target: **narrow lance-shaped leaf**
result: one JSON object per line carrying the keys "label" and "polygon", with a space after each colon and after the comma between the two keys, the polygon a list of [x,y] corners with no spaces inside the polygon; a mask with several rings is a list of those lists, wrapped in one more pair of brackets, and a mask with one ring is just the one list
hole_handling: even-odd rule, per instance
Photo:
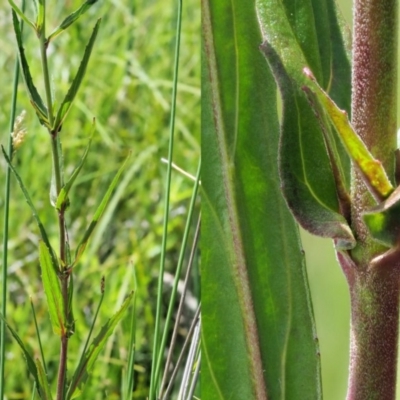
{"label": "narrow lance-shaped leaf", "polygon": [[50,34],[48,38],[48,42],[49,42],[56,37],[74,23],[93,5],[99,0],[87,0],[86,2],[81,5],[81,7],[72,13],[62,21],[62,23]]}
{"label": "narrow lance-shaped leaf", "polygon": [[35,362],[37,368],[39,381],[39,391],[41,399],[42,400],[52,400],[52,397],[48,381],[47,376],[41,363],[39,359],[36,359]]}
{"label": "narrow lance-shaped leaf", "polygon": [[22,41],[22,35],[19,21],[16,14],[14,9],[12,13],[13,17],[13,23],[18,47],[19,55],[20,62],[25,84],[26,86],[31,103],[35,109],[40,122],[45,125],[49,127],[49,123],[47,114],[47,109],[33,82],[33,80],[30,71],[29,65],[26,58],[24,49]]}
{"label": "narrow lance-shaped leaf", "polygon": [[[316,118],[305,95],[301,89],[305,84],[306,79],[302,73],[303,67],[309,64],[306,56],[307,44],[303,42],[303,48],[300,47],[294,29],[282,3],[275,0],[257,0],[258,17],[263,35],[265,40],[261,48],[272,70],[279,87],[283,101],[283,113],[279,151],[280,177],[284,196],[293,214],[302,227],[314,234],[335,239],[338,248],[348,249],[354,247],[355,240],[347,221],[348,202],[343,201],[349,197],[346,190],[348,182],[348,162],[341,162],[347,155],[339,148],[334,140],[324,140],[329,137],[329,132],[325,135],[322,129],[331,129]],[[309,24],[315,24],[313,13],[308,13]],[[306,25],[307,21],[301,20],[302,25]]]}
{"label": "narrow lance-shaped leaf", "polygon": [[268,66],[255,44],[262,41],[256,22],[255,1],[229,0],[204,0],[202,4],[203,25],[202,86],[202,247],[202,275],[204,285],[202,295],[202,398],[235,400],[252,399],[320,399],[319,360],[304,262],[299,247],[298,231],[281,194],[277,167],[279,129],[276,102],[276,87]]}
{"label": "narrow lance-shaped leaf", "polygon": [[56,201],[55,207],[59,210],[68,203],[68,194],[81,170],[86,160],[90,147],[92,141],[93,133],[95,129],[95,122],[93,119],[92,131],[87,145],[83,155],[78,165],[67,182],[62,188],[60,192]]}
{"label": "narrow lance-shaped leaf", "polygon": [[60,336],[65,335],[66,331],[66,317],[63,297],[61,291],[59,279],[53,267],[49,250],[44,242],[39,242],[39,257],[42,274],[42,281],[47,300],[47,303],[54,333]]}
{"label": "narrow lance-shaped leaf", "polygon": [[130,153],[124,162],[117,172],[106,192],[103,198],[94,215],[92,220],[87,229],[83,237],[77,247],[75,255],[74,266],[78,262],[80,257],[85,249],[88,241],[90,237],[101,217],[109,201],[113,191],[114,190],[125,167],[130,156]]}
{"label": "narrow lance-shaped leaf", "polygon": [[291,79],[277,54],[268,44],[264,43],[262,49],[268,60],[279,86],[283,101],[283,112],[279,153],[280,178],[282,183],[282,190],[287,203],[293,214],[302,227],[314,234],[335,239],[337,247],[343,249],[349,249],[355,246],[355,240],[346,220],[341,212],[336,181],[332,169],[332,164],[327,152],[327,146],[320,125],[305,95],[301,89],[296,87],[295,81]]}
{"label": "narrow lance-shaped leaf", "polygon": [[58,263],[57,258],[53,250],[49,241],[48,236],[44,227],[40,219],[36,209],[24,184],[20,176],[12,164],[5,150],[2,145],[2,151],[6,161],[10,168],[14,174],[26,200],[30,208],[34,218],[39,228],[42,240],[50,251],[52,262],[53,267],[56,273],[58,270]]}
{"label": "narrow lance-shaped leaf", "polygon": [[60,128],[66,116],[70,109],[81,84],[86,72],[87,67],[92,50],[96,39],[100,24],[101,20],[102,19],[98,19],[84,53],[83,57],[76,75],[66,96],[65,97],[58,110],[52,130],[57,132]]}
{"label": "narrow lance-shaped leaf", "polygon": [[82,356],[78,366],[72,378],[67,394],[67,398],[68,400],[76,398],[81,394],[83,387],[86,382],[96,360],[99,354],[104,347],[108,338],[110,337],[116,326],[123,316],[129,305],[133,296],[133,292],[131,292],[125,300],[120,308],[114,316],[110,318],[108,322],[102,328],[99,334],[93,340],[86,352]]}
{"label": "narrow lance-shaped leaf", "polygon": [[36,29],[35,25],[24,13],[14,2],[13,0],[8,0],[9,3],[15,13],[26,23],[30,26],[36,31]]}
{"label": "narrow lance-shaped leaf", "polygon": [[34,378],[37,387],[39,387],[39,380],[37,368],[35,362],[33,358],[25,346],[23,342],[17,333],[7,322],[4,318],[2,314],[0,314],[0,318],[4,321],[13,337],[16,341],[20,347],[22,351],[28,367],[29,372],[31,373]]}
{"label": "narrow lance-shaped leaf", "polygon": [[369,151],[364,143],[354,130],[348,119],[347,113],[339,108],[322,88],[318,84],[312,73],[308,68],[304,68],[304,73],[310,80],[308,87],[315,93],[321,105],[329,116],[349,155],[354,162],[363,174],[367,184],[373,194],[381,200],[387,198],[394,189],[380,161],[375,159]]}

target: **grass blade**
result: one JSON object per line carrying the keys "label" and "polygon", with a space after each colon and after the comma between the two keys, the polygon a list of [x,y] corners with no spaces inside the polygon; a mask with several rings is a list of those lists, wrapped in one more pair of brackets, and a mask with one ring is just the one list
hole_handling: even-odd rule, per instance
{"label": "grass blade", "polygon": [[84,353],[74,374],[71,381],[66,398],[69,400],[76,398],[81,394],[83,387],[87,380],[94,363],[116,326],[123,316],[124,313],[127,309],[132,299],[134,292],[131,292],[124,302],[119,310],[114,316],[110,318],[106,325],[103,326],[100,332],[90,345],[88,350]]}
{"label": "grass blade", "polygon": [[46,362],[45,359],[42,343],[40,335],[40,333],[37,322],[36,314],[33,303],[32,298],[30,298],[30,300],[32,312],[34,319],[35,328],[39,346],[41,355],[42,361],[46,374],[47,374]]}
{"label": "grass blade", "polygon": [[48,42],[49,42],[56,37],[70,26],[80,18],[91,6],[95,4],[98,0],[87,0],[86,2],[81,5],[81,7],[72,13],[62,21],[62,23],[50,34],[48,38]]}
{"label": "grass blade", "polygon": [[127,371],[125,398],[127,400],[131,400],[134,384],[134,365],[136,350],[136,329],[137,325],[136,316],[136,302],[137,284],[136,271],[133,266],[134,292],[132,301],[131,322],[130,327],[129,352]]}
{"label": "grass blade", "polygon": [[[11,188],[11,170],[8,165],[5,176],[5,181],[3,229],[3,247],[1,276],[2,280],[1,289],[2,297],[1,304],[1,312],[5,319],[7,316],[7,300],[8,294],[7,290],[8,272],[8,247],[9,225],[10,196]],[[5,381],[4,376],[5,366],[6,332],[6,323],[1,319],[0,326],[0,399],[4,398],[4,391]],[[13,132],[16,115],[16,108],[20,67],[18,60],[16,60],[14,70],[13,84],[11,104],[11,111],[9,127],[9,132]],[[12,158],[13,150],[13,141],[11,135],[9,135],[8,140],[7,152],[10,159]],[[22,12],[25,8],[25,0],[22,1]],[[23,21],[20,28],[22,33],[23,27]]]}
{"label": "grass blade", "polygon": [[101,19],[98,19],[88,43],[85,49],[84,55],[81,62],[77,73],[72,83],[68,92],[60,106],[60,108],[58,109],[54,124],[51,131],[57,132],[59,131],[64,120],[71,107],[73,102],[82,82],[85,75],[88,64],[93,48],[97,35],[101,21]]}
{"label": "grass blade", "polygon": [[120,177],[122,173],[125,168],[130,155],[128,155],[124,162],[117,172],[106,192],[103,198],[94,215],[92,220],[77,248],[75,255],[75,259],[73,265],[76,265],[85,249],[89,239],[91,235],[102,215],[114,190],[118,183]]}
{"label": "grass blade", "polygon": [[4,323],[5,323],[11,334],[18,344],[22,351],[27,364],[28,369],[29,371],[33,376],[36,383],[37,387],[39,387],[39,379],[36,364],[33,358],[25,346],[23,342],[17,333],[7,322],[4,318],[0,313],[0,317]]}
{"label": "grass blade", "polygon": [[19,21],[16,14],[13,9],[12,15],[13,17],[13,24],[17,42],[19,54],[19,58],[24,79],[27,90],[31,103],[35,109],[40,122],[45,125],[49,127],[48,112],[46,107],[43,102],[43,101],[34,84],[30,71],[29,65],[26,58],[24,49],[22,41],[22,33]]}
{"label": "grass blade", "polygon": [[52,400],[52,397],[47,377],[43,367],[39,359],[36,359],[35,362],[37,368],[39,381],[39,389],[41,400]]}
{"label": "grass blade", "polygon": [[2,151],[8,165],[14,174],[21,189],[24,195],[26,201],[31,209],[34,218],[39,228],[40,233],[43,241],[46,245],[49,250],[51,255],[52,263],[56,272],[58,269],[58,263],[57,258],[51,246],[46,232],[44,226],[41,221],[35,207],[25,186],[21,178],[14,167],[11,163],[10,159],[2,146]]}
{"label": "grass blade", "polygon": [[39,244],[39,257],[42,274],[42,281],[47,300],[51,320],[54,333],[60,336],[64,336],[66,332],[66,316],[64,303],[59,280],[55,269],[52,263],[51,255],[49,250],[45,243],[42,240]]}
{"label": "grass blade", "polygon": [[158,279],[156,311],[153,346],[153,352],[150,383],[149,400],[154,400],[156,397],[156,389],[158,378],[156,372],[156,368],[157,361],[160,356],[159,342],[161,319],[161,314],[163,291],[163,284],[165,265],[166,248],[168,232],[169,209],[171,181],[172,163],[174,143],[175,117],[176,113],[176,106],[177,90],[179,66],[180,48],[182,17],[182,0],[178,0],[175,50],[174,67],[173,85],[171,105],[170,123],[169,136],[168,163],[166,179],[166,186],[164,210],[163,231]]}
{"label": "grass blade", "polygon": [[36,27],[34,23],[27,17],[26,16],[24,12],[15,4],[13,0],[8,0],[9,3],[15,13],[26,23],[30,26],[36,31]]}
{"label": "grass blade", "polygon": [[165,320],[163,333],[159,349],[158,357],[156,365],[156,372],[155,376],[158,377],[161,370],[162,358],[163,358],[169,333],[169,327],[175,307],[175,301],[180,277],[187,245],[189,233],[192,223],[192,218],[197,198],[201,169],[201,160],[198,165],[198,169],[196,179],[193,189],[184,232],[178,261],[175,273],[175,277],[172,290],[167,313]]}

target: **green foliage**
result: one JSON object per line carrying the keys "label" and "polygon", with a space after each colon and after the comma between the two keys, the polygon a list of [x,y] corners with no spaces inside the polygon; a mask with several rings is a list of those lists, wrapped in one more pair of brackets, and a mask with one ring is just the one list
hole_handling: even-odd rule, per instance
{"label": "green foliage", "polygon": [[[257,9],[264,42],[262,49],[267,58],[279,86],[284,105],[281,128],[280,171],[284,196],[294,215],[302,227],[317,235],[334,238],[339,248],[348,249],[354,247],[355,241],[347,221],[349,214],[349,201],[348,197],[350,168],[348,158],[339,142],[332,138],[331,128],[323,115],[316,118],[307,98],[301,89],[308,84],[307,79],[303,73],[305,66],[309,65],[319,82],[328,90],[337,70],[325,65],[326,58],[333,59],[339,58],[334,65],[348,62],[343,46],[343,39],[338,35],[334,36],[336,40],[333,46],[329,44],[325,45],[324,38],[329,37],[336,25],[334,9],[330,1],[320,2],[319,7],[312,11],[311,1],[305,1],[303,9],[290,12],[289,2],[278,4],[274,1],[258,0]],[[348,87],[345,105],[349,104],[350,92]],[[342,70],[338,71],[343,76]],[[349,82],[349,70],[347,80]]]}
{"label": "green foliage", "polygon": [[[92,296],[85,296],[94,292],[103,273],[108,277],[108,289],[104,301],[110,306],[100,310],[99,321],[105,321],[111,313],[116,312],[133,285],[133,264],[138,278],[137,303],[137,332],[133,398],[145,399],[148,393],[148,377],[151,343],[154,326],[154,300],[156,296],[152,282],[156,274],[161,238],[162,208],[159,203],[166,169],[159,159],[166,156],[167,130],[170,101],[174,35],[170,28],[175,22],[177,10],[169,3],[161,4],[141,1],[134,3],[122,0],[115,3],[101,2],[86,11],[85,15],[49,44],[50,54],[51,79],[55,84],[53,95],[55,111],[64,98],[79,67],[82,53],[90,34],[88,26],[104,15],[84,84],[73,104],[61,132],[66,175],[70,176],[79,164],[91,130],[91,121],[95,115],[97,133],[93,138],[90,152],[68,195],[70,205],[67,221],[73,251],[92,220],[86,211],[101,203],[103,195],[126,156],[127,148],[132,148],[131,162],[127,167],[120,186],[112,193],[109,204],[80,260],[79,277],[73,284],[80,295],[74,297],[75,334],[70,340],[70,371],[77,361],[73,354],[79,354],[93,317],[94,307]],[[52,336],[45,303],[41,299],[37,257],[37,229],[30,209],[25,205],[16,184],[12,182],[11,222],[10,226],[9,281],[10,293],[9,312],[23,339],[36,349],[33,320],[25,303],[28,295],[34,296],[40,330],[45,348],[49,382],[55,381],[58,344]],[[174,162],[193,174],[196,168],[199,151],[199,55],[198,51],[200,12],[194,1],[188,1],[183,11],[183,29],[180,78],[178,87],[175,149]],[[36,121],[24,88],[20,87],[18,108],[27,110],[25,125],[29,133],[24,144],[15,155],[13,162],[27,188],[52,244],[57,242],[58,229],[54,224],[55,211],[47,208],[50,164],[48,137]],[[125,375],[130,329],[127,319],[115,330],[94,367],[91,380],[84,390],[84,397],[94,399],[120,399]],[[6,368],[6,391],[13,396],[31,398],[32,381],[18,379],[26,373],[24,362],[12,362],[12,368]],[[170,203],[172,216],[180,216],[190,197],[192,183],[186,178],[173,172]],[[5,4],[0,10],[2,29],[0,63],[6,66],[14,60],[14,39],[7,9]],[[42,95],[41,67],[36,58],[36,39],[31,30],[23,38],[25,55],[38,92]],[[172,218],[169,228],[167,272],[173,272],[185,223],[179,218]],[[51,25],[63,20],[81,6],[80,1],[48,3],[46,14],[51,16],[47,29],[55,31]],[[3,107],[0,113],[0,125],[8,133],[8,109],[11,87],[6,85],[0,96]],[[9,341],[6,346],[9,356],[18,361],[21,356],[16,344]],[[7,75],[12,68],[5,67],[3,73],[3,80],[11,82],[11,77]],[[198,296],[198,287],[193,287],[194,294]],[[28,6],[27,16],[33,11]],[[179,333],[178,344],[183,340]]]}
{"label": "green foliage", "polygon": [[93,31],[88,43],[85,49],[84,55],[81,62],[78,70],[74,78],[70,88],[57,112],[52,130],[54,132],[60,132],[63,122],[67,115],[77,94],[81,84],[85,75],[88,64],[93,48],[98,32],[100,25],[101,19],[99,19],[93,29]]}
{"label": "green foliage", "polygon": [[244,1],[204,1],[203,9],[204,60],[202,102],[202,156],[203,160],[202,181],[202,266],[202,337],[203,347],[202,396],[207,399],[263,399],[267,397],[282,399],[317,399],[321,397],[319,375],[319,359],[303,255],[300,250],[297,228],[280,194],[277,160],[279,134],[275,84],[266,63],[257,47],[262,41],[254,8]]}
{"label": "green foliage", "polygon": [[122,305],[119,311],[109,319],[107,323],[102,328],[99,334],[95,337],[87,350],[82,356],[79,362],[79,364],[71,380],[67,395],[67,399],[74,399],[82,394],[82,389],[88,378],[89,374],[93,368],[94,364],[105,345],[107,340],[113,332],[116,326],[123,316],[131,302],[134,293],[132,291],[122,304]]}
{"label": "green foliage", "polygon": [[49,249],[44,242],[39,242],[39,258],[42,274],[43,287],[47,298],[47,302],[54,333],[60,336],[66,335],[66,311],[63,298],[61,291],[59,278],[57,274],[58,270],[57,266],[53,265]]}

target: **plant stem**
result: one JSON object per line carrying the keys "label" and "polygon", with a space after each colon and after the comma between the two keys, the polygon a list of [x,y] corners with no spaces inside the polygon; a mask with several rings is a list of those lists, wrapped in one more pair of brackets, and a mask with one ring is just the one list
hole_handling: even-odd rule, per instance
{"label": "plant stem", "polygon": [[[397,0],[354,0],[353,62],[352,79],[352,123],[355,129],[374,156],[381,161],[391,180],[394,176],[394,153],[396,146],[397,57]],[[367,265],[373,256],[383,250],[374,245],[362,219],[362,213],[368,208],[375,204],[364,183],[360,173],[356,170],[353,175],[352,194],[352,223],[359,245],[351,255],[362,264]]]}
{"label": "plant stem", "polygon": [[[59,256],[61,264],[60,269],[60,282],[66,316],[66,320],[68,320],[69,310],[68,292],[69,274],[67,271],[68,267],[66,257],[66,241],[65,218],[65,209],[63,206],[58,212],[59,236]],[[50,77],[49,73],[47,55],[47,47],[45,23],[44,17],[43,26],[39,37],[40,45],[42,66],[49,122],[52,127],[54,124],[54,118],[51,91]],[[51,188],[51,196],[57,197],[61,190],[63,182],[62,171],[60,161],[61,156],[60,151],[58,132],[49,128],[51,142],[53,169],[53,182],[50,184],[56,186]],[[68,333],[64,332],[61,337],[60,358],[57,385],[57,400],[64,400],[66,378],[68,351]]]}
{"label": "plant stem", "polygon": [[[352,203],[351,218],[352,228],[357,240],[357,247],[351,251],[350,257],[343,253],[338,255],[349,284],[351,300],[351,331],[350,370],[347,400],[395,400],[397,356],[399,297],[399,252],[394,249],[383,254],[387,249],[374,241],[364,223],[362,217],[365,211],[376,204],[367,189],[359,172],[355,170],[352,177]],[[396,148],[397,31],[397,0],[354,0],[353,64],[352,79],[352,125],[375,157],[381,161],[391,180],[394,176],[394,152]]]}
{"label": "plant stem", "polygon": [[396,380],[397,350],[399,312],[399,271],[400,263],[396,262],[389,265],[376,265],[369,271],[357,271],[354,264],[349,266],[351,260],[338,257],[345,268],[350,289],[351,305],[351,336],[350,373],[347,400],[391,400],[395,400]]}
{"label": "plant stem", "polygon": [[[4,209],[3,240],[2,273],[1,271],[2,281],[2,294],[1,313],[5,319],[7,312],[7,288],[8,244],[9,222],[10,195],[11,185],[11,170],[8,165],[6,173]],[[4,375],[5,363],[6,322],[2,319],[0,323],[0,399],[3,399],[5,382]],[[16,60],[14,71],[13,91],[11,105],[11,114],[10,119],[9,132],[13,132],[16,113],[17,92],[19,77],[19,61]],[[8,144],[7,153],[10,159],[12,159],[13,147],[11,134],[8,139]],[[23,2],[22,8],[25,9],[25,2]]]}

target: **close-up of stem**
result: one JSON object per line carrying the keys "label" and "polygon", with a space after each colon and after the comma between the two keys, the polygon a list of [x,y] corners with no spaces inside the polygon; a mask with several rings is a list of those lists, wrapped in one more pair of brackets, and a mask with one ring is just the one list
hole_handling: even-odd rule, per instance
{"label": "close-up of stem", "polygon": [[[375,257],[385,251],[371,238],[362,218],[363,213],[375,204],[359,171],[354,169],[352,179],[352,225],[358,244],[351,254],[354,264],[348,266],[344,258],[339,256],[347,276],[351,297],[351,329],[349,386],[347,400],[378,399],[394,399],[396,390],[397,350],[398,341],[400,257],[392,253],[389,260],[385,262],[383,254],[379,262],[373,262]],[[397,106],[397,52],[398,4],[396,0],[355,0],[354,5],[352,87],[352,123],[356,131],[375,157],[381,162],[392,182],[394,178],[394,156],[396,148],[397,124],[396,120]]]}

